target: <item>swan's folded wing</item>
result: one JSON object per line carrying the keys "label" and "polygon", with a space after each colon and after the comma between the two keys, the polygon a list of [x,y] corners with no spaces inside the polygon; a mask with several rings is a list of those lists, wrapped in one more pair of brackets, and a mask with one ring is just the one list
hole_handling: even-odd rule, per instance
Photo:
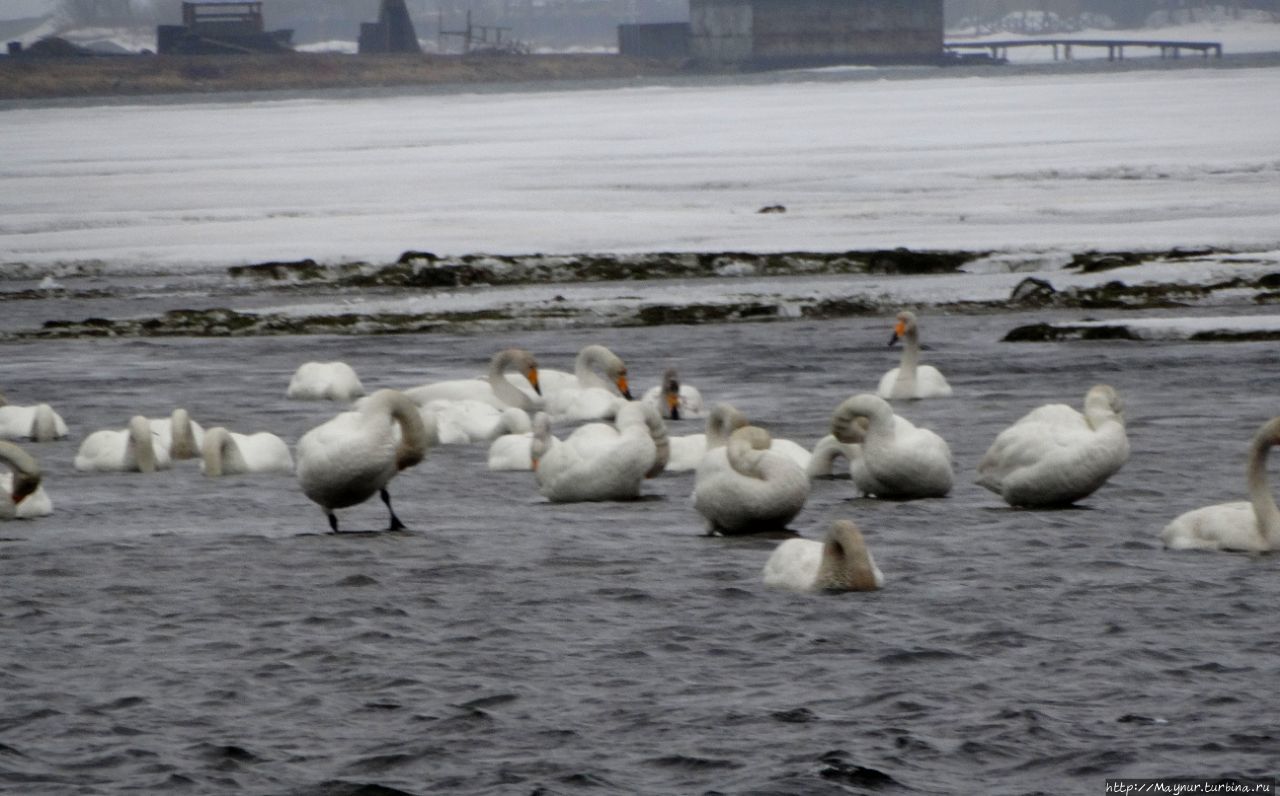
{"label": "swan's folded wing", "polygon": [[808,591],[813,590],[823,551],[823,545],[817,541],[802,539],[788,539],[777,546],[763,568],[763,581],[766,586],[797,591]]}

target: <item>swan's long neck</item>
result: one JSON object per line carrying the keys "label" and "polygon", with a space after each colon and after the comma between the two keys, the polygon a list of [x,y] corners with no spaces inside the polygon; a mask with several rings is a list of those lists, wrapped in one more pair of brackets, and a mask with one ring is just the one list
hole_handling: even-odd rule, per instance
{"label": "swan's long neck", "polygon": [[551,448],[555,439],[551,434],[551,430],[549,416],[539,411],[533,419],[533,428],[530,446],[530,453],[535,471],[537,471],[539,462]]}
{"label": "swan's long neck", "polygon": [[387,389],[376,392],[372,404],[387,412],[391,419],[400,425],[401,439],[396,451],[396,466],[399,471],[415,465],[421,461],[425,456],[430,444],[430,436],[416,404],[401,392]]}
{"label": "swan's long neck", "polygon": [[30,432],[31,439],[38,441],[47,441],[56,439],[58,435],[55,413],[48,404],[38,404],[34,411],[32,425]]}
{"label": "swan's long neck", "polygon": [[13,472],[14,476],[11,489],[12,493],[10,497],[15,505],[32,492],[39,486],[42,478],[42,472],[36,460],[18,446],[10,442],[0,441],[0,461],[5,462]]}
{"label": "swan's long neck", "polygon": [[708,418],[705,431],[706,435],[706,446],[708,450],[726,445],[730,435],[735,430],[747,425],[747,421],[744,415],[731,405],[725,404],[717,404],[712,410]]}
{"label": "swan's long neck", "polygon": [[[491,360],[488,376],[488,382],[493,390],[495,396],[510,406],[529,411],[535,408],[535,401],[508,380],[505,376],[506,371],[524,367],[529,362],[523,352],[515,350],[507,350],[501,352]],[[522,370],[521,375],[526,375]]]}
{"label": "swan's long neck", "polygon": [[170,421],[171,431],[170,456],[175,459],[188,459],[195,458],[201,454],[196,442],[190,414],[185,409],[179,408],[172,412]]}
{"label": "swan's long neck", "polygon": [[1260,430],[1252,443],[1247,469],[1247,479],[1250,498],[1257,522],[1259,532],[1271,548],[1280,547],[1280,511],[1269,488],[1266,470],[1266,461],[1270,449],[1280,438],[1280,417],[1271,421]]}
{"label": "swan's long neck", "polygon": [[906,329],[901,337],[903,346],[898,375],[895,385],[895,393],[903,393],[910,394],[914,393],[920,356],[920,348],[918,331],[913,325]]}
{"label": "swan's long neck", "polygon": [[840,521],[834,524],[825,542],[816,582],[817,587],[827,589],[874,590],[879,587],[875,574],[875,568],[861,533],[853,523],[848,521]]}
{"label": "swan's long neck", "polygon": [[653,478],[664,470],[669,460],[670,454],[670,443],[666,424],[656,408],[650,403],[629,402],[620,411],[618,419],[619,425],[623,421],[624,413],[629,414],[634,411],[639,411],[641,422],[636,422],[637,426],[643,429],[655,446],[655,456],[654,465],[645,473],[645,478]]}
{"label": "swan's long neck", "polygon": [[142,473],[152,473],[156,471],[158,465],[154,445],[154,439],[149,422],[144,416],[134,416],[129,423],[128,429],[129,447],[133,452],[136,469]]}
{"label": "swan's long neck", "polygon": [[1096,431],[1102,429],[1107,423],[1116,423],[1123,427],[1123,416],[1120,411],[1119,399],[1112,388],[1101,385],[1090,390],[1085,399],[1084,408],[1084,415],[1090,426]]}
{"label": "swan's long neck", "polygon": [[[860,394],[847,399],[839,405],[833,414],[831,432],[842,441],[861,444],[868,435],[880,438],[892,438],[895,432],[893,408],[884,400],[872,394]],[[865,423],[858,422],[865,418]]]}
{"label": "swan's long neck", "polygon": [[762,464],[763,452],[770,448],[772,440],[767,431],[755,426],[745,426],[733,432],[728,441],[726,454],[731,467],[742,475],[757,479],[765,479],[767,474]]}
{"label": "swan's long neck", "polygon": [[204,472],[206,476],[219,477],[226,472],[228,463],[235,464],[235,459],[239,457],[239,450],[227,429],[222,427],[216,427],[205,432],[203,450]]}

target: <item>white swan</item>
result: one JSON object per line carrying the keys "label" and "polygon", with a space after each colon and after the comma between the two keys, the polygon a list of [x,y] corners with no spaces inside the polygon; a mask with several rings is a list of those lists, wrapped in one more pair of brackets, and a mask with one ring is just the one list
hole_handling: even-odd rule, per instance
{"label": "white swan", "polygon": [[880,589],[884,583],[884,577],[873,558],[858,527],[849,520],[838,520],[831,525],[824,542],[795,538],[784,541],[773,551],[763,570],[763,579],[766,586],[804,592],[831,590],[850,591],[871,591]]}
{"label": "white swan", "polygon": [[187,410],[183,408],[175,408],[169,418],[153,419],[149,420],[158,447],[168,452],[170,458],[175,460],[200,458],[202,449],[204,430],[198,423],[191,419]]}
{"label": "white swan", "polygon": [[680,382],[675,368],[667,368],[663,376],[662,383],[646,391],[641,400],[656,405],[663,417],[670,420],[677,420],[701,417],[705,411],[701,393],[696,387]]}
{"label": "white swan", "polygon": [[338,533],[338,521],[334,510],[358,505],[377,492],[387,507],[390,517],[390,530],[406,529],[392,508],[387,484],[402,470],[415,465],[424,458],[430,443],[429,432],[415,403],[398,390],[382,389],[363,399],[359,409],[342,413],[305,433],[296,445],[297,478],[305,495],[320,506],[328,518],[331,529]]}
{"label": "white swan", "polygon": [[1280,511],[1268,487],[1266,469],[1266,461],[1270,448],[1280,443],[1280,416],[1263,424],[1251,442],[1246,471],[1250,501],[1219,504],[1201,508],[1183,514],[1172,521],[1160,533],[1166,548],[1264,552],[1280,549]]}
{"label": "white swan", "polygon": [[[484,379],[461,379],[436,382],[408,389],[402,392],[413,401],[424,406],[436,400],[472,400],[484,402],[500,409],[510,406],[532,412],[540,407],[539,371],[536,360],[529,351],[512,348],[497,352],[491,359],[487,375]],[[528,384],[528,389],[517,385],[517,378],[520,384]],[[507,378],[507,371],[514,371],[511,378]]]}
{"label": "white swan", "polygon": [[887,372],[879,383],[877,394],[883,399],[918,399],[944,397],[952,395],[952,389],[941,373],[933,366],[919,364],[920,349],[917,317],[912,312],[902,311],[896,317],[896,326],[889,345],[901,340],[903,344],[900,366]]}
{"label": "white swan", "polygon": [[11,471],[0,473],[0,520],[33,518],[52,514],[52,504],[42,485],[42,472],[37,460],[13,443],[0,441],[0,463],[6,464]]}
{"label": "white swan", "polygon": [[420,409],[424,417],[433,418],[438,428],[439,445],[463,444],[494,440],[502,435],[521,434],[531,431],[532,425],[528,414],[525,410],[510,406],[501,409],[483,401],[467,399],[463,400],[432,400]]}
{"label": "white swan", "polygon": [[223,427],[214,427],[205,432],[203,445],[202,470],[206,476],[215,477],[227,475],[276,472],[289,473],[293,472],[293,460],[288,445],[279,437],[266,431],[248,435],[232,432]]}
{"label": "white swan", "polygon": [[171,467],[171,459],[168,447],[161,445],[147,418],[139,415],[130,419],[127,429],[119,430],[97,430],[82,441],[74,461],[75,470],[86,471],[137,472],[150,473]]}
{"label": "white swan", "polygon": [[686,472],[696,469],[708,451],[726,445],[730,434],[736,429],[748,425],[748,419],[738,410],[728,403],[720,403],[713,407],[706,420],[704,433],[676,436],[669,437],[670,455],[665,470],[669,472]]}
{"label": "white swan", "polygon": [[653,406],[639,402],[628,402],[619,410],[613,427],[602,424],[590,424],[594,428],[561,441],[550,435],[550,418],[543,412],[535,417],[531,453],[540,493],[553,502],[571,502],[625,500],[639,498],[642,482],[660,473],[666,464],[668,449],[665,423]]}
{"label": "white swan", "polygon": [[623,360],[603,345],[589,345],[580,350],[575,360],[574,373],[568,374],[558,371],[547,371],[543,392],[546,402],[546,410],[555,420],[576,421],[612,419],[621,406],[632,398],[627,379],[627,369]]}
{"label": "white swan", "polygon": [[783,530],[802,508],[809,494],[809,481],[803,469],[787,456],[770,449],[771,437],[763,428],[747,425],[733,431],[726,446],[710,449],[697,469],[693,497],[694,508],[706,519],[709,532],[728,535]]}
{"label": "white swan", "polygon": [[[941,437],[932,431],[917,427],[895,413],[885,400],[870,394],[860,394],[847,399],[839,405],[833,414],[831,433],[842,442],[861,442],[860,466],[852,466],[850,474],[859,490],[882,499],[905,500],[946,496],[954,485],[950,448]],[[857,421],[866,417],[866,427]]]}
{"label": "white swan", "polygon": [[47,404],[43,403],[29,406],[7,405],[0,399],[0,439],[19,440],[28,440],[42,442],[65,438],[68,434],[68,428],[62,417]]}
{"label": "white swan", "polygon": [[806,469],[806,474],[811,478],[837,478],[837,462],[841,459],[846,460],[845,475],[850,475],[861,459],[860,439],[858,443],[842,441],[832,434],[828,434],[819,440],[811,452],[809,464]]}
{"label": "white swan", "polygon": [[348,402],[364,395],[365,390],[355,370],[343,361],[323,362],[310,361],[299,366],[292,377],[285,396],[291,399],[344,401]]}
{"label": "white swan", "polygon": [[998,435],[978,466],[978,484],[996,493],[1012,506],[1037,507],[1069,505],[1093,493],[1128,461],[1129,447],[1119,398],[1114,389],[1106,385],[1096,385],[1085,395],[1084,414],[1064,404],[1050,404],[1034,409]]}
{"label": "white swan", "polygon": [[497,437],[491,442],[487,456],[487,466],[490,471],[528,471],[533,469],[532,449],[533,432],[507,434]]}

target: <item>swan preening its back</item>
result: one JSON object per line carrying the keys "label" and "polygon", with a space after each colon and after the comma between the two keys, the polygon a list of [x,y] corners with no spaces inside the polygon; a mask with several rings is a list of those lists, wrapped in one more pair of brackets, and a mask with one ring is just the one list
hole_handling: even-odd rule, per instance
{"label": "swan preening its back", "polygon": [[850,520],[838,520],[832,524],[823,542],[797,538],[784,541],[772,553],[763,570],[763,579],[766,586],[804,592],[823,591],[872,591],[883,587],[884,577],[874,560],[858,527]]}
{"label": "swan preening its back", "polygon": [[563,441],[550,434],[550,418],[543,412],[535,416],[531,452],[540,493],[553,502],[573,502],[627,500],[639,497],[643,481],[660,473],[666,465],[669,453],[665,423],[654,406],[641,402],[627,402],[618,410],[614,425],[594,423],[581,427]]}
{"label": "swan preening its back", "polygon": [[1049,404],[1033,410],[998,435],[978,466],[978,484],[1000,495],[1012,506],[1044,507],[1069,505],[1093,493],[1128,461],[1129,449],[1120,400],[1114,389],[1106,385],[1096,385],[1086,394],[1083,413],[1063,404]]}
{"label": "swan preening its back", "polygon": [[918,428],[894,412],[886,400],[870,394],[860,394],[844,400],[833,413],[831,433],[839,441],[860,446],[861,454],[856,461],[852,460],[850,473],[857,487],[865,494],[887,499],[904,500],[944,496],[950,492],[953,482],[950,448],[941,437],[928,429]]}
{"label": "swan preening its back", "polygon": [[159,437],[146,417],[138,415],[130,419],[128,427],[122,430],[103,430],[95,431],[83,440],[74,461],[75,469],[82,471],[101,471],[150,473],[171,467],[170,447],[159,443]]}
{"label": "swan preening its back", "polygon": [[366,394],[364,388],[354,368],[342,361],[324,362],[310,361],[299,366],[292,377],[285,396],[292,399],[312,400],[351,401]]}
{"label": "swan preening its back", "polygon": [[1269,488],[1266,470],[1266,459],[1271,448],[1280,443],[1280,416],[1264,424],[1255,435],[1251,443],[1246,468],[1249,501],[1218,504],[1190,511],[1176,518],[1162,530],[1161,537],[1166,548],[1262,552],[1280,549],[1280,511]]}
{"label": "swan preening its back", "polygon": [[887,372],[880,381],[877,393],[882,399],[919,399],[951,396],[952,390],[942,373],[932,366],[919,364],[920,350],[917,316],[907,310],[897,314],[894,333],[890,341],[890,346],[901,339],[903,348],[900,366]]}
{"label": "swan preening its back", "polygon": [[726,445],[710,449],[697,468],[693,498],[695,509],[705,518],[709,532],[730,535],[784,530],[786,526],[802,509],[809,494],[809,480],[804,470],[785,454],[771,449],[771,436],[761,427],[747,425],[733,430]]}
{"label": "swan preening its back", "polygon": [[429,444],[428,431],[416,404],[399,391],[384,388],[365,398],[358,409],[342,413],[305,433],[296,445],[297,477],[304,493],[324,511],[334,532],[339,531],[335,510],[357,505],[378,492],[387,507],[390,517],[390,531],[406,528],[393,511],[386,486],[400,471],[416,464],[424,458]]}
{"label": "swan preening its back", "polygon": [[0,439],[23,440],[42,442],[65,438],[68,434],[68,429],[62,417],[46,403],[29,406],[6,405],[0,397]]}
{"label": "swan preening its back", "polygon": [[23,519],[46,515],[52,512],[52,505],[42,486],[42,471],[36,459],[12,442],[0,441],[0,464],[6,464],[11,471],[0,473],[0,519]]}
{"label": "swan preening its back", "polygon": [[706,420],[704,433],[670,437],[670,456],[666,469],[670,472],[684,472],[696,469],[708,451],[725,445],[732,431],[748,424],[748,419],[738,410],[728,403],[720,403],[713,407]]}
{"label": "swan preening its back", "polygon": [[214,427],[204,433],[202,469],[206,476],[215,477],[230,475],[277,472],[288,473],[293,471],[293,460],[287,444],[276,435],[263,432],[248,435],[232,432],[223,427]]}

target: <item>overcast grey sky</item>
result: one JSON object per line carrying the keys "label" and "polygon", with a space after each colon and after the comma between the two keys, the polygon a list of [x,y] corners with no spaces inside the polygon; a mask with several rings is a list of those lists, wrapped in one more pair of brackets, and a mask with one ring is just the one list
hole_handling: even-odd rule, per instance
{"label": "overcast grey sky", "polygon": [[0,0],[0,19],[15,19],[36,16],[52,12],[56,7],[58,0]]}

